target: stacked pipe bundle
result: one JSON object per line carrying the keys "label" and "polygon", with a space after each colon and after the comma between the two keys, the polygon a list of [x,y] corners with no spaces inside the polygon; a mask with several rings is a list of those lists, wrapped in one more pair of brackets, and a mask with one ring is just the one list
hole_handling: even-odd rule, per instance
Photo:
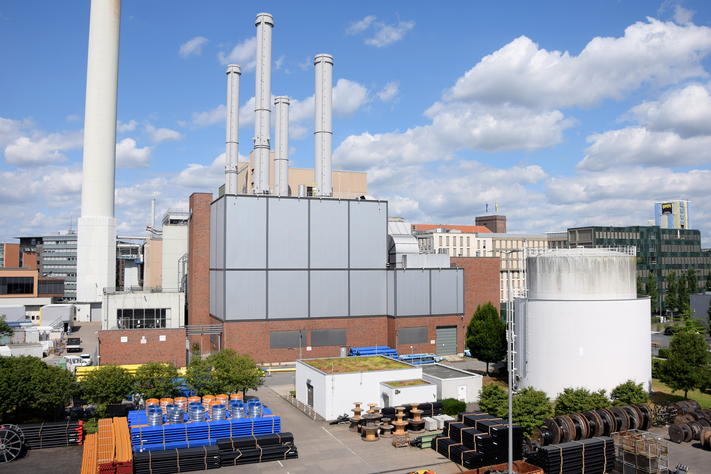
{"label": "stacked pipe bundle", "polygon": [[[702,437],[702,432],[706,431],[707,433],[711,430],[704,430],[711,427],[711,410],[705,409],[701,409],[700,405],[694,400],[676,402],[672,405],[677,412],[673,424],[669,426],[669,438],[676,443],[689,442],[692,440],[697,440],[702,442],[702,446],[706,447],[707,443],[705,437]],[[707,448],[711,450],[711,445]]]}
{"label": "stacked pipe bundle", "polygon": [[600,437],[588,439],[541,447],[534,452],[528,453],[526,462],[542,468],[546,473],[577,474],[584,472],[586,474],[601,474],[614,471],[615,465],[615,446],[611,437]]}
{"label": "stacked pipe bundle", "polygon": [[217,446],[203,446],[203,447],[172,449],[161,451],[156,451],[141,453],[135,453],[134,458],[134,474],[168,474],[215,469],[220,468],[220,455]]}
{"label": "stacked pipe bundle", "polygon": [[603,436],[609,436],[613,433],[620,431],[635,430],[648,430],[652,425],[652,410],[646,404],[638,404],[612,408],[588,411],[569,415],[562,415],[551,418],[546,418],[543,426],[534,429],[531,438],[533,446],[546,446]]}
{"label": "stacked pipe bundle", "polygon": [[97,456],[98,470],[99,474],[113,474],[116,472],[115,465],[115,441],[114,437],[113,424],[111,419],[100,419],[98,423],[98,458]]}
{"label": "stacked pipe bundle", "polygon": [[351,348],[347,356],[369,356],[382,355],[387,357],[398,358],[397,351],[387,346],[372,346],[368,347],[359,347]]}
{"label": "stacked pipe bundle", "polygon": [[256,418],[248,418],[204,421],[181,424],[168,424],[160,426],[146,426],[146,419],[143,412],[130,411],[128,419],[130,427],[132,443],[135,452],[154,451],[168,449],[207,446],[214,445],[217,439],[261,435],[281,432],[281,424],[280,417],[273,415],[267,407],[262,406],[263,416]]}
{"label": "stacked pipe bundle", "polygon": [[291,433],[281,433],[279,434],[274,434],[226,439],[221,439],[217,441],[222,466],[234,466],[238,465],[271,461],[293,459],[298,458],[298,453]]}
{"label": "stacked pipe bundle", "polygon": [[[499,463],[508,459],[508,422],[480,411],[469,413],[460,413],[457,421],[445,421],[442,435],[434,439],[431,445],[432,449],[468,469],[474,469]],[[518,425],[513,425],[513,460],[521,460],[523,451],[523,428]]]}
{"label": "stacked pipe bundle", "polygon": [[127,419],[123,417],[113,417],[113,427],[115,446],[115,456],[116,474],[133,474],[133,456],[130,433]]}
{"label": "stacked pipe bundle", "polygon": [[84,443],[82,465],[80,474],[97,474],[98,466],[97,460],[98,456],[98,434],[96,433],[87,435]]}
{"label": "stacked pipe bundle", "polygon": [[81,445],[83,441],[83,421],[70,421],[68,422],[44,423],[23,424],[19,426],[24,436],[24,441],[27,446],[32,449],[39,449]]}
{"label": "stacked pipe bundle", "polygon": [[[417,405],[417,409],[422,410],[421,417],[428,417],[437,416],[442,414],[443,403],[438,401],[436,402],[422,402]],[[385,407],[381,409],[381,414],[385,417],[393,419],[396,412],[395,407]],[[405,409],[404,413],[406,418],[412,418],[411,414],[412,404],[404,404]]]}

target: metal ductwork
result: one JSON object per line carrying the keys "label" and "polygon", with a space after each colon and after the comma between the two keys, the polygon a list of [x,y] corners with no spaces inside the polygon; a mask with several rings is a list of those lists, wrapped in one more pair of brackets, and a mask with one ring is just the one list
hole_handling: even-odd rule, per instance
{"label": "metal ductwork", "polygon": [[319,54],[314,58],[315,72],[315,124],[314,129],[315,141],[314,148],[315,156],[314,171],[317,196],[332,196],[332,84],[333,56],[326,54]]}
{"label": "metal ductwork", "polygon": [[227,69],[227,99],[226,122],[226,146],[225,169],[225,194],[233,195],[238,193],[238,166],[239,156],[238,152],[239,136],[239,88],[240,82],[241,70],[240,65],[230,64]]}
{"label": "metal ductwork", "polygon": [[275,98],[275,132],[274,193],[278,196],[289,196],[289,191],[288,175],[289,169],[289,108],[290,102],[288,96],[279,96]]}
{"label": "metal ductwork", "polygon": [[254,194],[268,194],[270,190],[270,143],[271,83],[272,29],[274,25],[272,14],[264,13],[259,13],[256,18],[257,34],[255,104],[254,168]]}

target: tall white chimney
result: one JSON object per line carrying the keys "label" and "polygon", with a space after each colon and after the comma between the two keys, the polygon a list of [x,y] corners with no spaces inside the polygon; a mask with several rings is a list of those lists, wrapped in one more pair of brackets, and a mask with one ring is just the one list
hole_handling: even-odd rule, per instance
{"label": "tall white chimney", "polygon": [[238,193],[238,173],[239,157],[238,153],[239,131],[239,87],[241,71],[240,65],[230,64],[227,69],[227,100],[226,123],[226,159],[225,168],[225,194],[233,195]]}
{"label": "tall white chimney", "polygon": [[155,227],[155,199],[152,199],[151,202],[151,226],[154,227]]}
{"label": "tall white chimney", "polygon": [[101,303],[103,299],[103,288],[115,286],[116,250],[116,221],[114,216],[115,163],[118,77],[121,0],[92,0],[91,4],[85,112],[81,216],[78,221],[77,282],[77,303]]}
{"label": "tall white chimney", "polygon": [[314,57],[315,73],[315,142],[314,146],[315,152],[315,159],[314,168],[317,196],[332,196],[332,190],[332,82],[333,56],[326,54],[321,54]]}
{"label": "tall white chimney", "polygon": [[254,194],[268,193],[270,189],[270,155],[271,71],[271,63],[272,29],[274,25],[272,15],[264,12],[257,15],[255,24],[257,28],[256,63],[255,112],[254,163]]}
{"label": "tall white chimney", "polygon": [[289,108],[290,102],[288,96],[279,96],[275,98],[275,150],[274,191],[277,196],[289,196],[289,191],[288,177],[289,167]]}

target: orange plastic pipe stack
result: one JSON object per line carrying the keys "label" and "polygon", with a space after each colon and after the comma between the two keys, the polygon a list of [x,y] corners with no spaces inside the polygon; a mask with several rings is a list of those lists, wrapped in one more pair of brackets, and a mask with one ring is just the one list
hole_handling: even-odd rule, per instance
{"label": "orange plastic pipe stack", "polygon": [[202,397],[202,403],[205,409],[206,413],[209,413],[211,409],[210,408],[210,402],[214,401],[216,396],[212,395],[206,395]]}
{"label": "orange plastic pipe stack", "polygon": [[116,446],[116,474],[133,474],[133,459],[130,433],[127,418],[114,417],[113,420],[114,435]]}
{"label": "orange plastic pipe stack", "polygon": [[166,415],[166,406],[173,403],[173,399],[171,398],[164,398],[160,399],[160,405],[162,409],[164,415]]}
{"label": "orange plastic pipe stack", "polygon": [[151,399],[147,399],[145,405],[146,410],[146,414],[148,414],[148,407],[154,405],[159,405],[161,400],[153,398]]}
{"label": "orange plastic pipe stack", "polygon": [[99,474],[115,474],[115,445],[113,424],[111,419],[100,419],[98,423],[98,458],[97,456],[98,470]]}
{"label": "orange plastic pipe stack", "polygon": [[85,435],[84,443],[82,465],[81,470],[81,474],[97,474],[98,465],[97,461],[98,457],[98,434],[96,433]]}
{"label": "orange plastic pipe stack", "polygon": [[230,400],[242,400],[243,397],[241,393],[234,393],[230,395]]}
{"label": "orange plastic pipe stack", "polygon": [[229,397],[229,396],[225,394],[220,394],[222,395],[217,395],[215,399],[219,404],[223,404],[226,406],[228,405]]}
{"label": "orange plastic pipe stack", "polygon": [[175,397],[174,402],[177,406],[181,408],[187,413],[188,409],[188,399],[185,397]]}

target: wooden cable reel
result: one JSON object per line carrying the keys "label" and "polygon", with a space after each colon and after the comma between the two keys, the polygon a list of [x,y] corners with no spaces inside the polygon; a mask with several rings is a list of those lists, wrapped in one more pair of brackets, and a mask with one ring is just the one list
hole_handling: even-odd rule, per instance
{"label": "wooden cable reel", "polygon": [[[551,431],[548,427],[544,425],[539,428],[534,428],[532,434],[530,441],[538,447],[542,446],[546,446],[552,444],[553,437]],[[534,449],[529,449],[530,452]],[[533,448],[533,445],[530,447]]]}
{"label": "wooden cable reel", "polygon": [[559,444],[561,439],[561,431],[559,426],[554,419],[550,418],[546,418],[544,422],[544,426],[549,430],[551,437],[551,444]]}
{"label": "wooden cable reel", "polygon": [[653,413],[650,407],[645,404],[641,403],[636,405],[642,414],[642,418],[644,422],[641,429],[645,431],[649,430],[652,426],[653,422]]}
{"label": "wooden cable reel", "polygon": [[603,435],[604,431],[603,420],[597,412],[593,411],[586,411],[583,415],[588,421],[590,432],[592,437],[598,437]]}
{"label": "wooden cable reel", "polygon": [[576,433],[575,440],[588,439],[590,432],[590,428],[587,420],[581,413],[576,413],[569,416],[575,427]]}
{"label": "wooden cable reel", "polygon": [[603,425],[604,429],[603,436],[610,436],[611,433],[618,431],[617,426],[617,422],[616,418],[612,412],[608,409],[600,409],[596,411],[603,421]]}
{"label": "wooden cable reel", "polygon": [[24,444],[24,435],[21,429],[16,425],[5,424],[7,425],[0,425],[0,463],[6,463],[12,461],[17,458],[21,451]]}
{"label": "wooden cable reel", "polygon": [[610,410],[617,419],[617,431],[626,431],[629,429],[630,423],[629,417],[626,411],[618,407],[615,407]]}
{"label": "wooden cable reel", "polygon": [[706,427],[702,429],[700,436],[701,445],[704,449],[711,450],[711,429],[710,427]]}
{"label": "wooden cable reel", "polygon": [[628,429],[632,429],[634,430],[639,428],[641,424],[640,422],[641,418],[631,405],[621,407],[624,412],[625,411],[629,418],[629,422]]}

